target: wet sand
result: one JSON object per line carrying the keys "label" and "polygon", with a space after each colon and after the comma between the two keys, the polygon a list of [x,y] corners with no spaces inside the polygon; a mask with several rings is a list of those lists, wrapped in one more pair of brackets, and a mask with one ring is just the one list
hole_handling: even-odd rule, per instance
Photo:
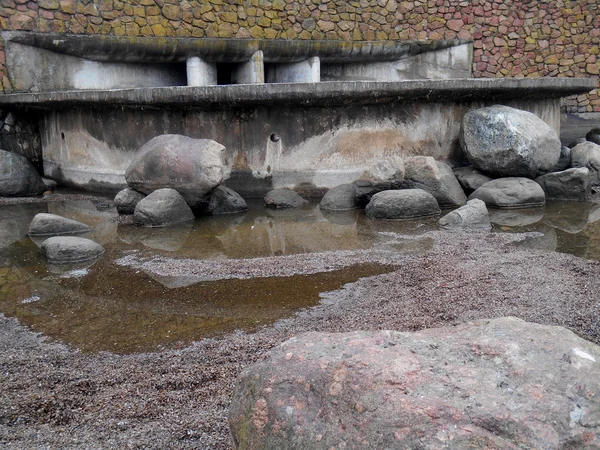
{"label": "wet sand", "polygon": [[[518,234],[430,232],[434,245],[425,255],[399,255],[393,272],[362,279],[339,290],[327,294],[319,305],[251,333],[235,332],[164,352],[118,356],[106,352],[85,354],[31,332],[19,325],[16,320],[0,317],[0,447],[10,449],[36,448],[89,449],[117,448],[182,449],[230,449],[227,421],[228,404],[237,374],[247,365],[265,356],[270,348],[298,333],[306,331],[339,331],[389,329],[408,331],[478,319],[512,315],[530,321],[567,327],[586,339],[600,344],[599,304],[600,264],[565,254],[526,249],[512,244],[524,238]],[[294,264],[286,264],[288,275],[294,275]]]}

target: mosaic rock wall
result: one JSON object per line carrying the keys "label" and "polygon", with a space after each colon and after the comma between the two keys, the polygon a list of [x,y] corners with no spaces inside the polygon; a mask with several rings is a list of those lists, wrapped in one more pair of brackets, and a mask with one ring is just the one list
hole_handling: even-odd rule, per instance
{"label": "mosaic rock wall", "polygon": [[[203,0],[37,0],[0,0],[0,29],[79,34],[109,34],[121,36],[160,36],[285,39],[400,40],[465,38],[474,40],[474,76],[479,77],[530,77],[557,76],[598,78],[600,71],[600,14],[597,0],[415,0],[411,1],[391,0]],[[568,112],[600,112],[599,90],[590,94],[567,99],[565,105]],[[5,57],[0,41],[0,83],[4,92],[10,92],[12,88],[5,69]]]}

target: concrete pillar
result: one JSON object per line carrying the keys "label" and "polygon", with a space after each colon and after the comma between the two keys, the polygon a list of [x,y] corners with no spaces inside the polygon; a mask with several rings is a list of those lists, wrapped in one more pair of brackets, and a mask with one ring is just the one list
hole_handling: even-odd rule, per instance
{"label": "concrete pillar", "polygon": [[262,84],[265,82],[264,71],[264,61],[263,52],[259,50],[253,54],[248,62],[239,64],[239,66],[235,68],[232,74],[232,84]]}
{"label": "concrete pillar", "polygon": [[319,57],[312,57],[300,62],[294,63],[273,64],[273,68],[269,71],[268,82],[271,83],[315,83],[320,82],[320,61]]}
{"label": "concrete pillar", "polygon": [[204,61],[198,57],[189,57],[186,62],[187,80],[187,86],[198,86],[217,85],[217,71],[215,63],[209,63]]}

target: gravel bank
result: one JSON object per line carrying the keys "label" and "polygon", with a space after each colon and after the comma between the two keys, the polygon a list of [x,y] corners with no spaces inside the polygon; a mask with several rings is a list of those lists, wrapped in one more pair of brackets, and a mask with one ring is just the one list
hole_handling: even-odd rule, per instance
{"label": "gravel bank", "polygon": [[521,236],[512,234],[431,232],[435,245],[425,256],[401,257],[394,272],[361,280],[327,295],[321,305],[251,334],[234,333],[220,338],[195,343],[185,348],[158,353],[117,356],[107,353],[83,354],[60,344],[49,342],[22,327],[13,319],[0,317],[0,447],[10,449],[39,448],[230,449],[226,417],[229,399],[236,377],[243,367],[263,357],[270,348],[297,333],[310,330],[337,331],[388,329],[406,331],[457,323],[468,320],[512,315],[534,322],[567,326],[581,336],[600,344],[599,308],[597,294],[600,289],[600,264],[568,255],[517,248],[508,244]]}

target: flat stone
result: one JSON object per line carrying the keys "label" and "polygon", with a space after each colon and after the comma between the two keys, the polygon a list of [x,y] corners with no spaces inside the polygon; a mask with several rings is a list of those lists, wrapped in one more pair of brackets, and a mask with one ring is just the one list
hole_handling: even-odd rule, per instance
{"label": "flat stone", "polygon": [[463,190],[450,167],[444,163],[436,161],[433,157],[420,156],[407,158],[404,160],[406,171],[403,187],[411,189],[421,189],[429,193],[435,197],[440,207],[455,207],[464,205],[467,199]]}
{"label": "flat stone", "polygon": [[231,214],[242,212],[247,210],[248,208],[247,202],[235,191],[225,186],[221,185],[214,190],[210,199],[207,212],[214,215]]}
{"label": "flat stone", "polygon": [[525,177],[534,178],[550,171],[557,163],[560,157],[561,145],[559,137],[554,130],[537,116],[529,112],[505,106],[498,105],[470,111],[464,116],[461,126],[460,138],[463,149],[468,159],[475,168],[487,174],[497,177]]}
{"label": "flat stone", "polygon": [[585,168],[573,168],[558,172],[550,173],[537,178],[535,180],[542,188],[546,194],[546,198],[562,200],[585,201],[589,199],[591,195],[591,178],[590,171]]}
{"label": "flat stone", "polygon": [[346,449],[517,449],[559,449],[569,442],[569,449],[600,448],[600,397],[594,394],[600,391],[600,347],[561,327],[535,324],[508,317],[416,332],[380,331],[356,331],[345,333],[303,333],[273,348],[267,358],[244,369],[238,377],[229,410],[229,423],[235,449],[283,450],[288,449],[316,450],[339,448],[342,441]]}
{"label": "flat stone", "polygon": [[54,214],[44,213],[38,213],[31,222],[27,234],[31,236],[48,236],[68,234],[83,234],[91,231],[91,227],[86,224]]}
{"label": "flat stone", "polygon": [[290,189],[276,189],[270,191],[265,195],[264,200],[265,206],[268,208],[278,209],[297,208],[309,202],[303,198],[297,193]]}
{"label": "flat stone", "polygon": [[444,228],[449,229],[481,229],[488,230],[492,228],[489,215],[485,203],[478,199],[468,200],[467,204],[451,212],[444,216],[439,220],[439,224]]}
{"label": "flat stone", "polygon": [[517,177],[507,177],[494,180],[484,184],[469,196],[469,200],[474,199],[479,199],[485,202],[488,207],[501,208],[533,208],[545,205],[545,195],[543,190],[539,184],[534,181],[527,178]]}
{"label": "flat stone", "polygon": [[433,196],[424,190],[416,189],[405,189],[401,190],[391,190],[379,192],[372,197],[365,210],[367,216],[382,219],[411,219],[437,215],[441,213],[437,200]]}
{"label": "flat stone", "polygon": [[493,178],[480,172],[472,166],[466,166],[453,169],[453,172],[462,188],[466,194],[470,194],[487,182],[493,180]]}
{"label": "flat stone", "polygon": [[129,188],[127,188],[122,190],[117,193],[114,199],[115,206],[117,210],[120,215],[130,215],[134,213],[137,203],[145,197],[146,195],[139,192]]}
{"label": "flat stone", "polygon": [[329,190],[323,197],[319,205],[322,210],[342,211],[347,210],[355,209],[359,208],[359,204],[357,200],[357,189],[355,183],[350,183],[346,184],[340,185]]}
{"label": "flat stone", "polygon": [[24,157],[18,154],[10,152],[4,150],[0,150],[0,197],[8,197],[31,196],[42,194],[46,189],[44,184],[42,178],[30,162]]}
{"label": "flat stone", "polygon": [[577,145],[571,149],[571,166],[574,168],[580,168],[585,167],[590,169],[592,184],[600,184],[600,145],[590,142],[586,142]]}
{"label": "flat stone", "polygon": [[97,258],[104,253],[104,248],[99,244],[89,239],[71,236],[55,236],[47,239],[41,244],[40,248],[42,253],[51,264],[70,264],[83,262],[92,260]]}
{"label": "flat stone", "polygon": [[194,219],[194,214],[182,196],[173,189],[165,188],[156,190],[143,199],[139,201],[135,208],[133,220],[136,225],[147,227],[160,227],[167,226]]}

